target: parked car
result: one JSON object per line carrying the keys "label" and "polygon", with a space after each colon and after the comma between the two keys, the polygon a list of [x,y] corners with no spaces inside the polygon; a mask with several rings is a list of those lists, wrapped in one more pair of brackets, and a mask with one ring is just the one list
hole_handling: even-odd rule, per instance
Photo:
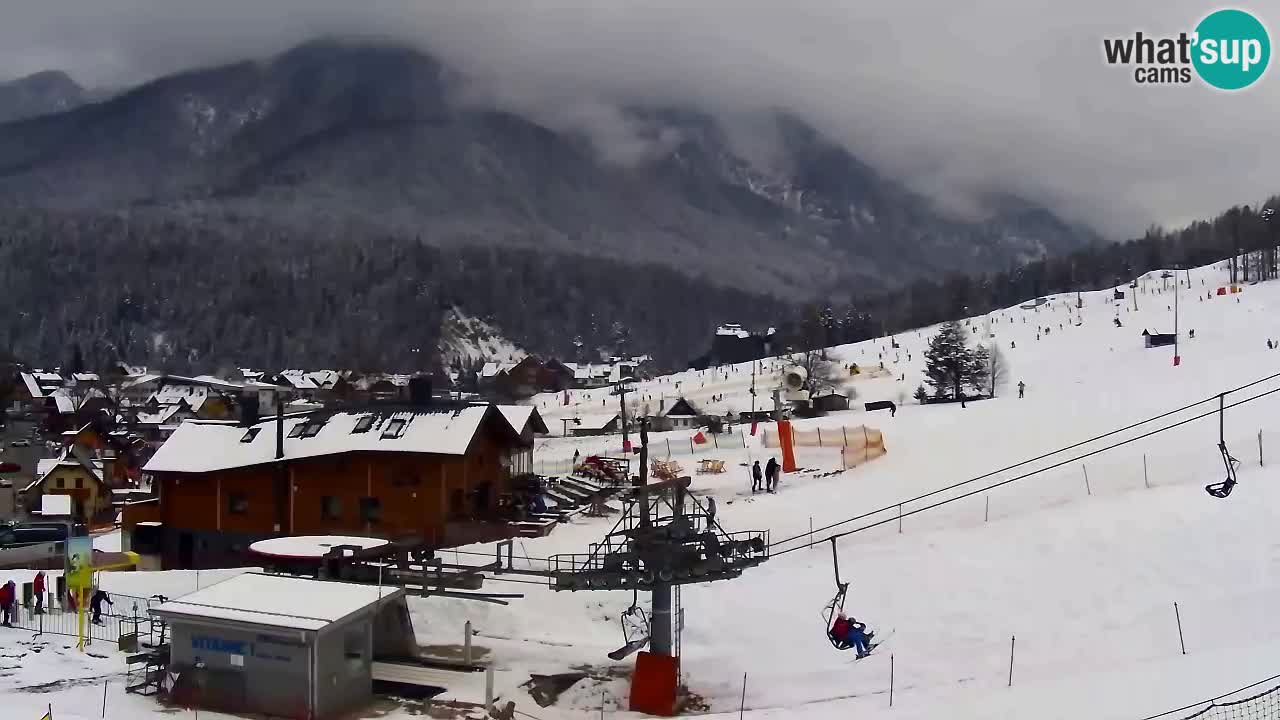
{"label": "parked car", "polygon": [[20,439],[12,442],[10,447],[30,447],[30,441],[25,439]]}
{"label": "parked car", "polygon": [[68,528],[65,524],[61,526],[33,527],[16,526],[0,530],[0,549],[19,547],[41,543],[64,542],[68,536]]}

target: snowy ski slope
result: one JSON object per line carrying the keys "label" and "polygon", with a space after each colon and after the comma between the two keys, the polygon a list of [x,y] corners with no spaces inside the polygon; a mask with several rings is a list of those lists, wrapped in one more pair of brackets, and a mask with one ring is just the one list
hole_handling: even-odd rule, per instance
{"label": "snowy ski slope", "polygon": [[[1007,386],[996,399],[967,405],[919,406],[909,397],[921,378],[928,329],[899,335],[897,353],[882,339],[832,349],[835,359],[877,369],[883,352],[887,374],[855,379],[857,402],[904,398],[896,417],[857,410],[796,423],[800,430],[869,424],[885,431],[888,456],[840,474],[837,448],[803,448],[798,457],[807,471],[784,476],[778,495],[750,496],[744,464],[771,454],[749,436],[743,448],[672,453],[690,472],[700,457],[726,460],[726,475],[694,475],[694,493],[717,497],[720,521],[728,530],[767,529],[779,544],[776,557],[734,581],[684,589],[683,671],[690,689],[707,701],[709,717],[737,717],[746,673],[746,718],[1091,718],[1135,720],[1280,673],[1280,397],[1280,377],[1228,396],[1225,424],[1226,442],[1241,462],[1240,484],[1228,500],[1210,498],[1202,486],[1223,479],[1216,414],[1138,439],[1140,435],[1217,409],[1216,399],[1148,424],[917,502],[912,498],[1213,396],[1280,371],[1280,350],[1267,350],[1266,339],[1280,339],[1280,283],[1246,286],[1241,294],[1201,300],[1224,280],[1220,267],[1190,270],[1191,287],[1180,289],[1181,367],[1172,366],[1173,348],[1143,349],[1141,330],[1172,332],[1174,287],[1151,273],[1123,302],[1112,302],[1111,291],[1084,294],[1077,313],[1074,296],[1053,298],[1039,310],[1008,309],[990,314],[994,337],[987,339],[985,317],[971,320],[975,338],[998,344],[1011,367]],[[423,644],[458,644],[466,619],[479,631],[475,641],[496,659],[498,692],[540,720],[597,718],[603,695],[607,714],[626,718],[627,668],[611,673],[606,653],[623,643],[618,616],[632,601],[629,593],[553,593],[535,579],[514,577],[486,584],[486,590],[525,593],[507,607],[436,598],[410,600]],[[37,718],[51,700],[57,717],[99,717],[101,678],[124,672],[120,657],[82,658],[48,650],[0,665],[0,691],[9,706]],[[826,643],[819,611],[834,592],[829,534],[876,524],[837,541],[844,578],[852,583],[846,609],[893,640],[858,664]],[[749,408],[750,365],[716,371],[690,372],[639,384],[640,402],[684,395],[718,410]],[[578,516],[548,537],[516,543],[516,552],[534,558],[586,550],[613,522]],[[540,709],[521,686],[532,673],[558,673],[584,665],[600,678],[579,682],[553,706]],[[571,414],[612,409],[615,399],[598,390],[536,399],[554,433]],[[619,445],[618,438],[554,438],[539,443],[538,459],[550,462]],[[132,718],[159,712],[149,700],[110,693],[107,718]],[[37,695],[18,689],[56,678],[99,678]],[[1037,469],[1036,475],[929,510],[926,506]],[[810,522],[817,529],[882,507],[884,511],[816,535],[818,547],[806,548]],[[0,630],[0,655],[16,654],[30,634]],[[690,431],[654,434],[653,447],[687,447]],[[457,561],[487,563],[489,547],[459,550]],[[1187,653],[1182,654],[1172,603],[1178,603]],[[136,574],[125,592],[142,595],[147,576]],[[411,717],[409,709],[381,710],[378,717]],[[1016,635],[1012,687],[1009,683],[1010,642]],[[893,708],[889,707],[890,653],[893,657]],[[1017,399],[1017,381],[1027,382],[1027,398]],[[771,380],[757,378],[763,403]],[[1118,448],[1075,459],[1117,442]]]}

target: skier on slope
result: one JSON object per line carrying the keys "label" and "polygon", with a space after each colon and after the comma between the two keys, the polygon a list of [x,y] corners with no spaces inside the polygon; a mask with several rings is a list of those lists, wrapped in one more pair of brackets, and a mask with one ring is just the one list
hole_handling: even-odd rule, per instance
{"label": "skier on slope", "polygon": [[758,460],[755,460],[751,469],[752,481],[752,492],[755,493],[761,489],[762,473]]}

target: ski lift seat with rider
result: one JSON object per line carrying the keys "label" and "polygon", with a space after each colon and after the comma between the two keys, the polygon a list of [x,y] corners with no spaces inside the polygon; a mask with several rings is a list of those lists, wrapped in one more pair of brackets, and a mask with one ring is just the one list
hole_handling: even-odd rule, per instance
{"label": "ski lift seat with rider", "polygon": [[[854,644],[849,642],[847,637],[838,637],[832,632],[835,618],[843,612],[844,605],[849,583],[841,581],[839,570],[838,557],[836,546],[836,538],[832,537],[831,540],[833,556],[833,562],[837,591],[834,597],[824,606],[823,613],[825,625],[825,633],[829,642],[836,650],[847,650],[855,648]],[[869,642],[874,633],[868,631],[864,634]]]}

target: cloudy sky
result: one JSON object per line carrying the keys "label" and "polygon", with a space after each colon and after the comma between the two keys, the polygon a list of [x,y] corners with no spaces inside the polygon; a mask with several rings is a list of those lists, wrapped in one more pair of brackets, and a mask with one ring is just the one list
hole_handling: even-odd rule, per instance
{"label": "cloudy sky", "polygon": [[[1172,226],[1280,191],[1280,148],[1273,129],[1280,114],[1280,70],[1273,69],[1251,90],[1230,94],[1193,86],[1142,87],[1134,84],[1131,71],[1103,64],[1102,37],[1187,31],[1216,5],[1188,0],[671,0],[359,0],[0,0],[0,72],[10,77],[49,68],[65,69],[86,85],[120,85],[215,62],[270,55],[312,37],[331,34],[387,36],[431,51],[472,79],[471,100],[499,104],[551,123],[587,128],[604,151],[625,154],[632,139],[613,108],[628,103],[676,103],[716,113],[740,128],[746,145],[760,139],[750,118],[764,109],[783,108],[811,122],[869,163],[950,208],[965,210],[977,194],[1012,190],[1118,238],[1134,236],[1152,222]],[[1280,7],[1240,5],[1280,28]]]}

